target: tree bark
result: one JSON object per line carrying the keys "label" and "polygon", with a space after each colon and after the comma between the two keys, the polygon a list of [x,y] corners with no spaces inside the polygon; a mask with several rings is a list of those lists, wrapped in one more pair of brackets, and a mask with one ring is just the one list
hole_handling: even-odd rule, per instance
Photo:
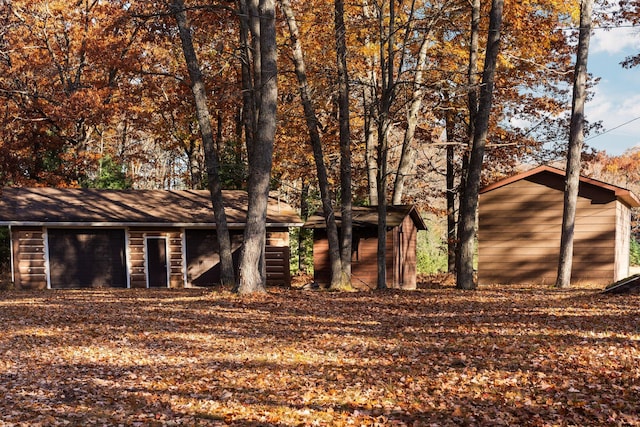
{"label": "tree bark", "polygon": [[[365,86],[363,90],[364,118],[365,157],[367,168],[367,179],[369,199],[370,206],[377,206],[378,202],[377,185],[376,186],[377,178],[376,139],[373,130],[374,116],[374,97],[372,87]],[[373,79],[372,72],[369,76]],[[371,85],[375,84],[372,81]]]}
{"label": "tree bark", "polygon": [[306,121],[313,153],[320,192],[328,239],[330,267],[331,271],[331,288],[340,288],[342,271],[339,235],[332,200],[328,175],[323,155],[322,143],[318,128],[317,116],[310,95],[303,52],[299,39],[298,27],[289,0],[279,0],[289,29],[293,53],[293,60]]}
{"label": "tree bark", "polygon": [[449,94],[445,92],[445,97],[448,104],[448,109],[445,116],[447,140],[448,144],[446,148],[446,201],[447,223],[447,269],[448,273],[454,273],[456,268],[456,209],[455,205],[457,192],[455,186],[455,170],[454,157],[455,151],[452,142],[455,137],[455,114],[452,106],[450,102]]}
{"label": "tree bark", "polygon": [[[382,91],[378,115],[378,145],[377,149],[378,161],[377,179],[378,213],[378,220],[377,235],[378,239],[377,252],[377,289],[386,289],[386,241],[387,237],[386,233],[388,165],[388,137],[391,124],[391,107],[393,103],[395,94],[395,74],[394,70],[395,56],[395,2],[391,0],[389,4],[389,15],[387,20],[382,12],[379,17],[380,36],[385,35],[384,27],[385,21],[389,22],[386,34],[386,43],[381,40],[380,49],[382,84]],[[385,45],[387,48],[385,53]]]}
{"label": "tree bark", "polygon": [[[252,29],[255,31],[253,23],[256,19],[254,13],[256,0],[239,0],[240,53],[241,65],[242,97],[243,101],[241,113],[245,136],[245,144],[248,151],[253,145],[253,141],[255,141],[257,132],[257,120],[258,112],[257,107],[258,93],[255,89],[254,81],[253,62],[260,57],[255,55],[251,47]],[[253,34],[253,39],[258,38],[259,34]]]}
{"label": "tree bark", "polygon": [[[468,147],[464,150],[461,161],[461,166],[459,192],[460,199],[462,201],[464,189],[466,186],[467,176],[469,165],[469,153],[473,144],[474,130],[478,107],[478,62],[479,40],[479,30],[481,6],[480,0],[472,0],[471,5],[471,17],[469,51],[469,64],[467,72],[467,104],[468,114],[467,135]],[[462,261],[461,256],[460,244],[461,238],[461,229],[459,225],[461,218],[461,205],[458,214],[458,221],[457,236],[455,244],[455,272],[460,271]]]}
{"label": "tree bark", "polygon": [[470,155],[467,176],[460,205],[460,220],[458,225],[460,240],[460,262],[457,274],[456,287],[460,289],[474,289],[478,286],[474,277],[473,262],[475,250],[476,219],[482,166],[488,130],[498,53],[500,49],[500,37],[504,0],[493,0],[490,14],[489,31],[479,102],[479,106],[475,121],[473,142]]}
{"label": "tree bark", "polygon": [[[305,255],[307,254],[308,250],[307,246],[310,238],[311,230],[304,228],[300,228],[298,235],[298,268],[300,272],[307,273],[310,271]],[[300,203],[301,216],[304,222],[306,221],[310,214],[309,192],[310,186],[309,181],[303,177],[302,181]]]}
{"label": "tree bark", "polygon": [[342,289],[351,289],[351,265],[353,232],[352,227],[352,178],[350,124],[349,99],[349,81],[347,67],[346,29],[344,19],[344,0],[335,0],[334,4],[335,12],[335,32],[338,79],[339,135],[340,145],[340,170],[341,192],[341,263],[342,273],[340,282],[337,288]]}
{"label": "tree bark", "polygon": [[[373,130],[373,126],[376,120],[375,107],[375,100],[376,96],[374,87],[377,87],[377,79],[374,71],[375,63],[373,55],[368,55],[365,60],[367,67],[367,84],[363,85],[363,104],[365,152],[365,158],[367,169],[367,179],[369,199],[370,206],[378,206],[377,179],[376,139]],[[365,0],[362,6],[362,11],[364,18],[369,19],[372,15],[372,6]],[[365,45],[369,45],[371,38],[368,33],[365,36]]]}
{"label": "tree bark", "polygon": [[259,7],[260,35],[260,65],[258,69],[254,63],[254,70],[260,69],[260,77],[261,85],[258,119],[258,133],[254,144],[248,152],[249,170],[248,187],[249,199],[243,248],[240,256],[239,282],[236,291],[241,294],[259,292],[265,292],[266,286],[265,259],[264,255],[266,240],[266,214],[269,194],[273,149],[276,129],[277,109],[277,51],[275,17],[275,0],[260,0]]}
{"label": "tree bark", "polygon": [[413,169],[415,163],[416,153],[414,142],[415,131],[418,123],[418,114],[422,105],[424,74],[429,44],[428,39],[429,34],[424,34],[418,56],[418,62],[414,78],[413,87],[414,87],[409,110],[407,114],[407,128],[404,135],[400,159],[394,183],[394,187],[392,199],[392,205],[401,205],[404,189],[404,185],[406,178]]}
{"label": "tree bark", "polygon": [[576,210],[578,196],[581,165],[581,154],[584,141],[584,106],[586,99],[587,66],[592,19],[592,12],[593,0],[582,0],[580,14],[580,28],[574,76],[573,98],[568,151],[567,156],[563,216],[558,271],[555,287],[560,288],[566,288],[570,286],[573,255],[574,234]]}
{"label": "tree bark", "polygon": [[191,37],[191,30],[186,13],[183,0],[173,0],[171,8],[179,30],[182,47],[189,73],[199,127],[203,142],[209,189],[216,222],[216,233],[220,252],[221,272],[221,285],[233,285],[235,281],[230,238],[227,224],[222,193],[222,187],[219,172],[219,160],[214,144],[214,138],[207,101],[206,91],[200,67]]}

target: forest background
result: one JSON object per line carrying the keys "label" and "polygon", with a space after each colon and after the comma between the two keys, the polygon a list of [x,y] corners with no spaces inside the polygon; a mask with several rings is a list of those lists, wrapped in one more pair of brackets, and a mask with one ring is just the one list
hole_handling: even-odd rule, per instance
{"label": "forest background", "polygon": [[[110,0],[49,1],[2,0],[0,8],[0,181],[11,186],[78,186],[100,188],[207,188],[207,168],[179,33],[169,2]],[[394,204],[416,204],[428,219],[429,231],[420,235],[419,268],[424,274],[452,269],[450,242],[454,241],[456,209],[462,172],[469,146],[470,96],[476,93],[485,50],[470,60],[471,2],[460,0],[363,1],[344,4],[352,161],[352,186],[354,205],[378,204],[381,167],[386,197]],[[488,183],[542,163],[563,165],[567,146],[579,2],[556,0],[532,2],[506,1],[482,183]],[[340,199],[340,107],[333,2],[311,0],[280,3],[276,24],[278,47],[278,122],[271,176],[271,193],[301,210],[303,217],[320,207],[316,171],[293,57],[298,44],[305,58],[308,93],[314,107],[334,203]],[[240,12],[235,2],[187,1],[185,7],[204,79],[224,189],[247,188],[247,157],[242,78],[243,64]],[[631,150],[617,157],[585,146],[582,174],[629,188],[640,194],[640,150]],[[618,2],[596,1],[595,26],[638,25],[640,5],[624,0],[612,10]],[[488,30],[489,4],[481,4],[479,22],[480,46],[484,46]],[[281,10],[287,6],[298,27],[295,35]],[[587,123],[590,136],[605,131],[598,123]],[[309,269],[308,244],[301,263],[293,268]],[[634,67],[640,62],[636,55],[619,66]],[[640,248],[633,239],[632,254],[638,264]],[[598,80],[590,79],[591,90]]]}

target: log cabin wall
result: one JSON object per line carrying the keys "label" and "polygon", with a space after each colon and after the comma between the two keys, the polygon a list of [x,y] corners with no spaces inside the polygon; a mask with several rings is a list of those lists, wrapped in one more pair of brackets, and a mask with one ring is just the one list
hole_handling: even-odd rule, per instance
{"label": "log cabin wall", "polygon": [[267,232],[265,253],[267,281],[267,286],[290,286],[291,282],[290,263],[289,231],[285,228],[279,229],[269,229]]}
{"label": "log cabin wall", "polygon": [[[187,280],[187,233],[191,228],[200,230],[215,229],[215,219],[210,206],[210,193],[206,190],[199,191],[131,190],[60,189],[59,188],[4,188],[0,197],[0,225],[11,227],[12,275],[17,287],[28,289],[49,287],[58,288],[115,287],[184,287]],[[267,207],[268,240],[266,249],[268,284],[290,285],[289,227],[298,227],[304,224],[293,208],[276,198],[270,198]],[[225,191],[225,213],[236,234],[242,236],[248,202],[248,194],[243,191]]]}
{"label": "log cabin wall", "polygon": [[[479,246],[478,275],[480,283],[526,283],[552,284],[556,280],[563,210],[563,192],[556,189],[526,180],[521,180],[482,194],[480,198],[479,223]],[[614,278],[617,204],[615,200],[604,203],[593,203],[591,199],[580,196],[578,202],[575,228],[572,282],[587,281],[591,283],[610,283]]]}
{"label": "log cabin wall", "polygon": [[174,288],[180,288],[184,287],[185,279],[183,249],[183,230],[175,228],[159,229],[132,228],[128,230],[128,248],[127,259],[129,260],[130,288],[144,288],[148,287],[147,280],[147,258],[146,253],[145,238],[150,237],[158,237],[167,239],[168,247],[167,260],[169,264],[169,287]]}
{"label": "log cabin wall", "polygon": [[11,227],[11,237],[14,284],[17,289],[47,289],[46,265],[45,236],[43,227]]}

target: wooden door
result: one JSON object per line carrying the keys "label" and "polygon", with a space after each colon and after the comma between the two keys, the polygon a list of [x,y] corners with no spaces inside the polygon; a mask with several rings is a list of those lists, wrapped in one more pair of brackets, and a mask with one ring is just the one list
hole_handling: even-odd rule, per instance
{"label": "wooden door", "polygon": [[169,279],[169,275],[167,249],[167,239],[164,237],[147,237],[146,242],[147,280],[148,287],[164,288],[168,287]]}

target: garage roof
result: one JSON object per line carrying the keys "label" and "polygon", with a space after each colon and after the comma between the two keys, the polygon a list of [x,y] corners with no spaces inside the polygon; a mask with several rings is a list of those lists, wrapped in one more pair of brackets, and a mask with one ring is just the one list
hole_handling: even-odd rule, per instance
{"label": "garage roof", "polygon": [[[631,207],[640,207],[640,199],[630,190],[594,179],[583,176],[580,176],[580,185],[579,185],[581,196],[600,202],[608,202],[615,199],[622,201]],[[526,180],[550,187],[560,191],[564,191],[565,170],[555,168],[547,165],[543,165],[499,181],[487,186],[480,190],[481,194],[500,188],[520,180]]]}
{"label": "garage roof", "polygon": [[[155,190],[106,190],[67,188],[3,188],[0,195],[0,225],[47,226],[158,226],[215,227],[215,223],[209,190],[185,190],[181,191]],[[223,191],[227,220],[229,228],[245,228],[248,197],[246,191]],[[268,227],[302,226],[303,222],[292,207],[270,196],[268,205],[266,222]]]}

